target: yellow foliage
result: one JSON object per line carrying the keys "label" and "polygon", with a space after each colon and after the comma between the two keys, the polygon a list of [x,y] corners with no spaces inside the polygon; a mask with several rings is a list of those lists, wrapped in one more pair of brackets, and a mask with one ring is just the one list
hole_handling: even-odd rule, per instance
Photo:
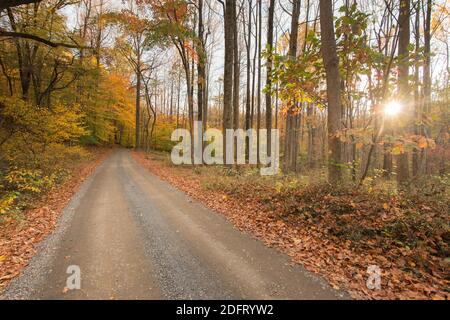
{"label": "yellow foliage", "polygon": [[29,142],[36,141],[43,144],[56,143],[60,143],[76,139],[86,133],[81,124],[81,115],[77,106],[67,107],[60,105],[56,105],[50,109],[43,107],[36,107],[20,99],[12,97],[0,97],[0,103],[1,107],[0,112],[3,117],[9,120],[10,124],[14,126],[20,134],[22,138]]}
{"label": "yellow foliage", "polygon": [[5,195],[1,197],[0,198],[0,214],[5,214],[9,209],[14,202],[17,197],[16,193],[14,192],[10,192]]}
{"label": "yellow foliage", "polygon": [[60,105],[56,105],[50,109],[42,107],[36,107],[18,98],[0,97],[0,118],[4,121],[0,127],[0,140],[2,143],[0,146],[1,159],[9,162],[18,167],[22,166],[26,168],[47,167],[54,166],[58,158],[66,156],[66,150],[70,150],[69,145],[77,141],[77,139],[87,133],[81,124],[82,114],[77,106],[67,107]]}

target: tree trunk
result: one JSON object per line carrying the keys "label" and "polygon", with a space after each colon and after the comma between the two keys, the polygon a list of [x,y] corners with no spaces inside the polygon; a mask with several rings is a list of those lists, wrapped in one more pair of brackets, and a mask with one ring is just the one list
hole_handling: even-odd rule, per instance
{"label": "tree trunk", "polygon": [[[409,125],[408,115],[411,111],[409,105],[410,100],[409,97],[409,83],[408,79],[409,75],[409,66],[408,61],[409,53],[408,49],[410,40],[410,0],[400,0],[400,7],[398,23],[399,23],[399,34],[398,55],[399,59],[398,76],[398,87],[399,97],[405,106],[405,118],[402,120],[406,121],[406,125],[403,131],[405,133]],[[397,183],[400,185],[406,183],[409,179],[409,169],[408,154],[404,152],[397,156]]]}
{"label": "tree trunk", "polygon": [[233,76],[233,67],[234,45],[234,39],[233,24],[235,24],[234,15],[235,0],[226,0],[224,26],[225,47],[224,58],[224,82],[223,121],[223,139],[224,143],[223,148],[223,155],[226,160],[226,129],[232,129],[232,125],[233,119],[232,120]]}
{"label": "tree trunk", "polygon": [[180,107],[181,89],[181,74],[180,70],[176,70],[178,71],[177,92],[177,101],[176,118],[176,127],[178,130],[179,126],[179,117]]}
{"label": "tree trunk", "polygon": [[[419,79],[419,75],[420,61],[418,58],[420,50],[420,6],[421,2],[419,1],[416,8],[415,15],[414,33],[415,35],[415,49],[416,61],[414,67],[414,135],[421,135],[420,129],[421,115],[421,100],[419,88],[420,86]],[[419,158],[420,154],[418,149],[414,149],[412,156],[412,176],[414,177],[418,176],[419,172]]]}
{"label": "tree trunk", "polygon": [[[423,114],[428,116],[431,112],[431,30],[432,8],[433,0],[427,0],[427,8],[425,20],[424,33],[424,52],[425,60],[423,68]],[[427,173],[427,160],[428,150],[423,148],[421,159],[420,170],[423,173]],[[422,134],[428,137],[430,133],[429,126],[429,121],[425,121],[422,125],[423,130]]]}
{"label": "tree trunk", "polygon": [[[294,101],[287,111],[284,146],[284,154],[283,171],[291,171],[296,170],[296,164],[297,154],[295,154],[295,149],[294,144],[298,143],[295,139],[296,120],[297,116],[293,110],[296,106],[296,102]],[[298,38],[298,31],[301,1],[295,0],[293,3],[291,19],[291,30],[289,40],[289,56],[291,60],[296,60],[297,56]]]}
{"label": "tree trunk", "polygon": [[197,48],[198,57],[197,74],[197,92],[198,114],[198,121],[203,121],[203,115],[204,93],[205,84],[206,76],[205,63],[206,57],[203,43],[204,41],[203,9],[203,0],[198,0],[198,36],[197,43],[198,41]]}
{"label": "tree trunk", "polygon": [[141,91],[140,93],[141,83],[141,79],[140,60],[140,56],[138,55],[137,67],[136,74],[136,99],[135,108],[136,106],[135,133],[136,135],[135,140],[136,148],[139,149],[141,144],[140,135],[140,99]]}
{"label": "tree trunk", "polygon": [[266,47],[268,48],[269,52],[266,64],[266,70],[267,74],[266,81],[266,92],[265,96],[266,100],[266,127],[268,131],[267,138],[267,154],[270,155],[271,153],[271,136],[270,131],[272,128],[272,82],[271,78],[272,66],[273,62],[272,61],[273,35],[274,24],[274,20],[275,0],[270,0],[269,6],[268,17],[267,43]]}
{"label": "tree trunk", "polygon": [[258,64],[257,87],[257,119],[256,123],[257,137],[257,151],[258,165],[260,162],[260,156],[259,158],[260,150],[260,139],[261,119],[261,62],[262,40],[262,1],[258,1],[258,20],[259,28],[258,26],[259,31],[258,36]]}
{"label": "tree trunk", "polygon": [[328,103],[328,118],[327,122],[328,128],[328,146],[329,150],[328,169],[328,176],[329,182],[334,184],[340,182],[342,178],[341,165],[341,143],[337,135],[341,127],[341,123],[342,111],[340,85],[341,82],[339,70],[339,59],[337,55],[333,16],[332,0],[320,0],[320,5],[321,45],[321,49],[326,72],[327,93]]}
{"label": "tree trunk", "polygon": [[238,17],[236,9],[236,5],[233,8],[234,23],[233,24],[233,41],[234,45],[233,50],[233,128],[235,129],[239,128],[239,104],[240,82],[240,58],[238,42],[238,36],[237,23]]}
{"label": "tree trunk", "polygon": [[170,120],[172,120],[173,113],[174,101],[174,80],[175,79],[171,78],[171,82],[170,97],[170,107],[169,112]]}
{"label": "tree trunk", "polygon": [[[252,26],[251,28],[252,18],[252,0],[249,0],[248,26],[247,43],[246,49],[247,57],[246,80],[246,94],[245,117],[245,130],[249,130],[251,127],[251,98],[252,100],[251,93],[251,82],[250,78],[251,70],[251,34]],[[248,158],[249,152],[249,140],[247,136],[246,141],[246,154]]]}
{"label": "tree trunk", "polygon": [[[258,48],[257,43],[259,29],[258,26],[258,17],[256,14],[255,19],[255,41],[253,58],[252,67],[252,79],[251,108],[250,125],[252,128],[254,123],[255,103],[255,88],[256,80],[255,82],[256,74],[256,60],[258,52]],[[258,6],[257,4],[256,7]]]}

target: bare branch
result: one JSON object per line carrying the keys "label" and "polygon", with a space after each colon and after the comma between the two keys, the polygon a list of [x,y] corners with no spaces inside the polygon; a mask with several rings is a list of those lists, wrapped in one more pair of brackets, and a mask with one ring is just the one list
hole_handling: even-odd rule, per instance
{"label": "bare branch", "polygon": [[31,34],[20,32],[11,31],[7,31],[2,29],[0,29],[0,37],[20,38],[33,40],[44,44],[48,46],[56,48],[57,47],[76,48],[87,49],[91,49],[91,47],[81,46],[78,44],[71,44],[58,42],[54,42],[50,40],[42,38],[38,36]]}

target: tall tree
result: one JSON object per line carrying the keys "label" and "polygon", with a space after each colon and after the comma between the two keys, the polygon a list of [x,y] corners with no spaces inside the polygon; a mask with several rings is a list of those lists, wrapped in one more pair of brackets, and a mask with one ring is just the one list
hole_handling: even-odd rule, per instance
{"label": "tall tree", "polygon": [[[246,93],[245,116],[245,130],[249,130],[251,127],[251,101],[253,98],[251,95],[251,78],[250,80],[251,72],[251,50],[252,28],[252,0],[248,0],[248,14],[247,29],[246,52],[247,56],[246,77]],[[246,154],[249,155],[249,140],[247,137],[246,142]]]}
{"label": "tall tree", "polygon": [[232,129],[233,125],[232,111],[233,101],[233,68],[234,46],[234,29],[236,24],[234,11],[235,13],[236,1],[234,0],[226,0],[225,5],[224,34],[225,39],[224,66],[224,83],[223,112],[224,150],[223,155],[226,160],[226,135],[225,133],[226,129]]}
{"label": "tall tree", "polygon": [[[427,0],[426,13],[424,21],[424,53],[425,59],[423,69],[423,114],[428,116],[431,112],[431,28],[432,10],[433,0]],[[427,160],[428,153],[428,149],[423,149],[419,171],[419,172],[423,173],[427,171],[428,158]],[[422,125],[423,131],[422,133],[426,136],[430,135],[428,121],[424,121]]]}
{"label": "tall tree", "polygon": [[[283,167],[284,171],[295,171],[297,166],[297,154],[295,144],[298,143],[296,136],[296,120],[297,122],[296,108],[297,102],[293,101],[292,105],[288,106],[286,121],[284,149],[284,158]],[[293,2],[291,18],[291,26],[289,38],[289,50],[288,54],[290,59],[294,62],[297,58],[298,44],[298,40],[299,18],[300,14],[301,0],[295,0]]]}
{"label": "tall tree", "polygon": [[[414,135],[421,135],[421,115],[422,101],[420,93],[420,63],[419,54],[421,49],[420,38],[420,19],[421,1],[419,0],[416,5],[415,11],[414,32],[414,36],[415,44],[414,53],[416,60],[414,64]],[[412,152],[412,176],[414,177],[418,176],[419,172],[419,161],[420,151],[415,148]]]}
{"label": "tall tree", "polygon": [[[410,32],[410,0],[400,0],[399,16],[398,20],[399,26],[399,32],[398,55],[399,60],[398,73],[398,93],[400,100],[405,106],[405,128],[402,130],[404,134],[408,128],[410,122],[408,118],[410,117],[409,112],[412,111],[410,107],[409,88],[409,54]],[[399,184],[403,184],[407,182],[409,178],[409,167],[408,154],[403,152],[397,156],[397,181]]]}
{"label": "tall tree", "polygon": [[342,179],[341,164],[341,143],[338,136],[341,126],[342,109],[341,102],[339,62],[336,47],[336,41],[334,29],[333,8],[332,0],[320,0],[320,15],[321,37],[321,48],[326,74],[328,109],[328,117],[327,121],[329,157],[328,160],[328,178],[331,183],[337,183]]}
{"label": "tall tree", "polygon": [[134,71],[136,80],[135,115],[135,148],[141,148],[141,99],[142,75],[144,62],[143,58],[146,38],[145,35],[147,21],[141,17],[143,9],[133,5],[133,2],[129,2],[129,10],[125,10],[117,16],[117,20],[120,24],[123,35],[116,44],[116,48],[127,60]]}
{"label": "tall tree", "polygon": [[259,164],[260,144],[260,136],[259,132],[261,127],[261,79],[262,61],[261,57],[262,49],[262,1],[258,1],[258,41],[257,47],[258,51],[258,55],[257,60],[258,60],[257,67],[257,118],[256,122],[257,138],[257,148],[258,162]]}
{"label": "tall tree", "polygon": [[198,121],[203,121],[205,100],[206,66],[206,56],[204,40],[204,34],[203,11],[203,6],[204,8],[203,0],[198,0],[197,7],[198,5],[198,26],[197,53],[198,57],[197,72],[197,93],[198,115]]}
{"label": "tall tree", "polygon": [[[256,74],[256,70],[257,66],[256,64],[258,52],[258,48],[257,41],[258,43],[259,25],[258,21],[259,19],[258,14],[255,13],[254,22],[255,20],[255,25],[254,42],[255,42],[253,55],[252,70],[252,81],[251,98],[252,96],[251,103],[251,108],[250,125],[252,128],[254,123],[255,107],[255,96]],[[258,0],[256,6],[255,4],[256,10],[254,11],[257,11],[259,1]]]}
{"label": "tall tree", "polygon": [[[234,44],[233,51],[233,128],[236,129],[239,127],[239,107],[240,85],[240,56],[238,38],[238,24],[237,22],[239,18],[239,14],[236,7],[234,5],[233,10],[234,19],[235,23],[233,23],[233,40]],[[240,12],[241,7],[238,11]]]}
{"label": "tall tree", "polygon": [[[275,4],[275,0],[270,0],[268,14],[267,44],[267,48],[269,51],[267,56],[266,69],[267,74],[266,81],[266,92],[265,96],[266,100],[266,127],[268,131],[272,128],[272,82],[271,77],[273,61],[272,60],[273,38]],[[267,154],[271,155],[271,135],[269,131],[267,138]]]}

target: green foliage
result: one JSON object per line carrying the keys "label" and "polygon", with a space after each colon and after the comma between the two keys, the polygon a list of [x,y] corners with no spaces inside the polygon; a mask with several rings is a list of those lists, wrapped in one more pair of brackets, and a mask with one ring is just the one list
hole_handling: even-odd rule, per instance
{"label": "green foliage", "polygon": [[[306,38],[307,43],[299,56],[295,59],[283,54],[279,54],[274,50],[271,52],[266,49],[263,54],[266,59],[270,56],[272,57],[273,65],[272,71],[270,75],[273,84],[279,83],[279,97],[283,104],[283,111],[285,112],[289,109],[296,109],[296,103],[313,103],[320,107],[324,104],[324,99],[323,92],[320,91],[319,87],[323,80],[323,71],[324,73],[323,62],[320,53],[319,39],[315,30],[310,30]],[[274,93],[276,92],[270,88],[265,88],[265,93],[269,90]]]}
{"label": "green foliage", "polygon": [[370,76],[372,71],[371,68],[371,61],[374,51],[368,45],[368,41],[366,33],[369,15],[359,10],[357,4],[355,3],[349,7],[345,6],[340,8],[340,12],[345,13],[335,21],[335,25],[337,41],[337,50],[340,61],[340,68],[341,76],[344,82],[344,101],[348,106],[352,100],[357,100],[366,96],[366,92],[361,89],[357,85],[362,76]]}

